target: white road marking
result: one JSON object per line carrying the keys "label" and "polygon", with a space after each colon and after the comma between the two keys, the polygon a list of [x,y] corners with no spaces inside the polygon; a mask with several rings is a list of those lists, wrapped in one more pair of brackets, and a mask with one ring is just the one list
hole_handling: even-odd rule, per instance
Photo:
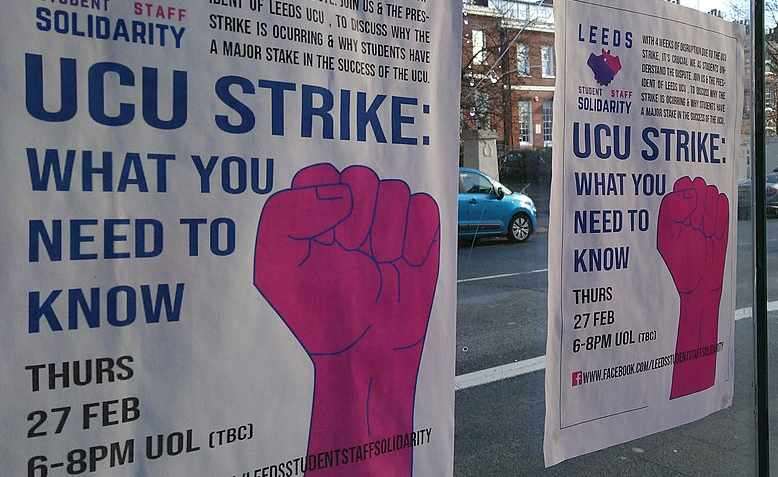
{"label": "white road marking", "polygon": [[[753,242],[747,241],[749,242],[743,241],[742,242],[738,242],[738,246],[742,247],[751,246],[753,245]],[[778,242],[778,238],[773,238],[766,241],[769,243],[773,243]]]}
{"label": "white road marking", "polygon": [[[737,309],[735,313],[735,320],[747,319],[752,317],[752,307]],[[778,311],[778,301],[772,301],[767,303],[767,311],[770,312]]]}
{"label": "white road marking", "polygon": [[527,275],[532,274],[543,273],[548,271],[547,267],[546,269],[540,269],[523,272],[512,273],[506,274],[502,274],[487,276],[464,279],[457,280],[457,283],[465,283],[481,281],[503,278],[507,278],[516,276]]}
{"label": "white road marking", "polygon": [[[471,388],[531,373],[545,369],[546,363],[546,355],[490,368],[461,375],[455,376],[455,391]],[[752,317],[752,307],[737,309],[735,312],[735,320],[747,319]],[[778,301],[772,301],[767,304],[768,312],[778,311]]]}
{"label": "white road marking", "polygon": [[487,369],[462,375],[456,376],[455,381],[455,390],[460,390],[478,386],[522,375],[545,369],[546,359],[545,355],[538,357]]}

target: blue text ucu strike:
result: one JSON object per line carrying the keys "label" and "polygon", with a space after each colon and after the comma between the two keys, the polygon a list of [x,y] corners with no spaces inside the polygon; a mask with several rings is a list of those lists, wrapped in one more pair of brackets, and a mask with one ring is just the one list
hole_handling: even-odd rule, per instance
{"label": "blue text ucu strike:", "polygon": [[[225,109],[213,115],[216,129],[230,134],[269,133],[273,136],[295,136],[305,138],[401,145],[430,145],[430,137],[421,131],[420,119],[430,114],[431,106],[414,97],[377,94],[346,89],[333,90],[322,86],[264,79],[252,80],[241,76],[227,75],[217,79],[212,90]],[[43,55],[28,52],[25,56],[25,102],[28,113],[37,120],[59,123],[88,118],[102,126],[121,127],[141,121],[153,129],[174,130],[184,127],[188,121],[190,80],[188,71],[174,70],[166,72],[156,67],[145,66],[138,69],[116,62],[98,62],[87,65],[75,58],[59,58],[59,77],[45,69]],[[132,102],[120,101],[118,97],[130,98],[132,94],[106,94],[108,84],[112,92],[116,91],[120,89],[135,90],[140,101]],[[78,96],[84,81],[87,93],[86,98]],[[172,81],[172,88],[160,87],[160,81]],[[295,117],[288,118],[284,111],[296,111]],[[161,111],[171,111],[162,117]]]}

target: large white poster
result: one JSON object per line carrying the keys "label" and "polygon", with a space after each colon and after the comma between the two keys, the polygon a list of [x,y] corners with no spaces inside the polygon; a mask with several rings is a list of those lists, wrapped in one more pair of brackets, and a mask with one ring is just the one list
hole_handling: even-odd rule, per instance
{"label": "large white poster", "polygon": [[736,168],[743,104],[744,72],[741,26],[663,1],[564,0],[555,2],[557,73],[549,263],[549,328],[547,348],[545,458],[547,465],[689,422],[731,405],[733,388],[737,202]]}
{"label": "large white poster", "polygon": [[0,334],[0,473],[11,476],[50,477],[70,475],[272,477],[311,475],[439,476],[453,473],[453,403],[458,117],[461,3],[417,0],[231,0],[140,2],[117,0],[4,1],[0,18],[0,248],[2,327]]}

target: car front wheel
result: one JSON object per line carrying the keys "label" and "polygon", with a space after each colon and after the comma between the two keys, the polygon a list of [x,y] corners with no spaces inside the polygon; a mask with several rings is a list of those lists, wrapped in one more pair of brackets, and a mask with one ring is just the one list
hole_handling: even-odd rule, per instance
{"label": "car front wheel", "polygon": [[509,227],[508,237],[511,241],[518,242],[524,242],[529,238],[532,232],[532,225],[529,217],[525,213],[520,213],[513,218]]}

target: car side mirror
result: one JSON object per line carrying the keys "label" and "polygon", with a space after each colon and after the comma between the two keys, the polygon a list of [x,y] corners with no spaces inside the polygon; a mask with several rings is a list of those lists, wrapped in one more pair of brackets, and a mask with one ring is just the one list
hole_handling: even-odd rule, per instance
{"label": "car side mirror", "polygon": [[495,191],[495,194],[498,200],[502,200],[503,199],[505,195],[505,191],[501,187],[497,187]]}

